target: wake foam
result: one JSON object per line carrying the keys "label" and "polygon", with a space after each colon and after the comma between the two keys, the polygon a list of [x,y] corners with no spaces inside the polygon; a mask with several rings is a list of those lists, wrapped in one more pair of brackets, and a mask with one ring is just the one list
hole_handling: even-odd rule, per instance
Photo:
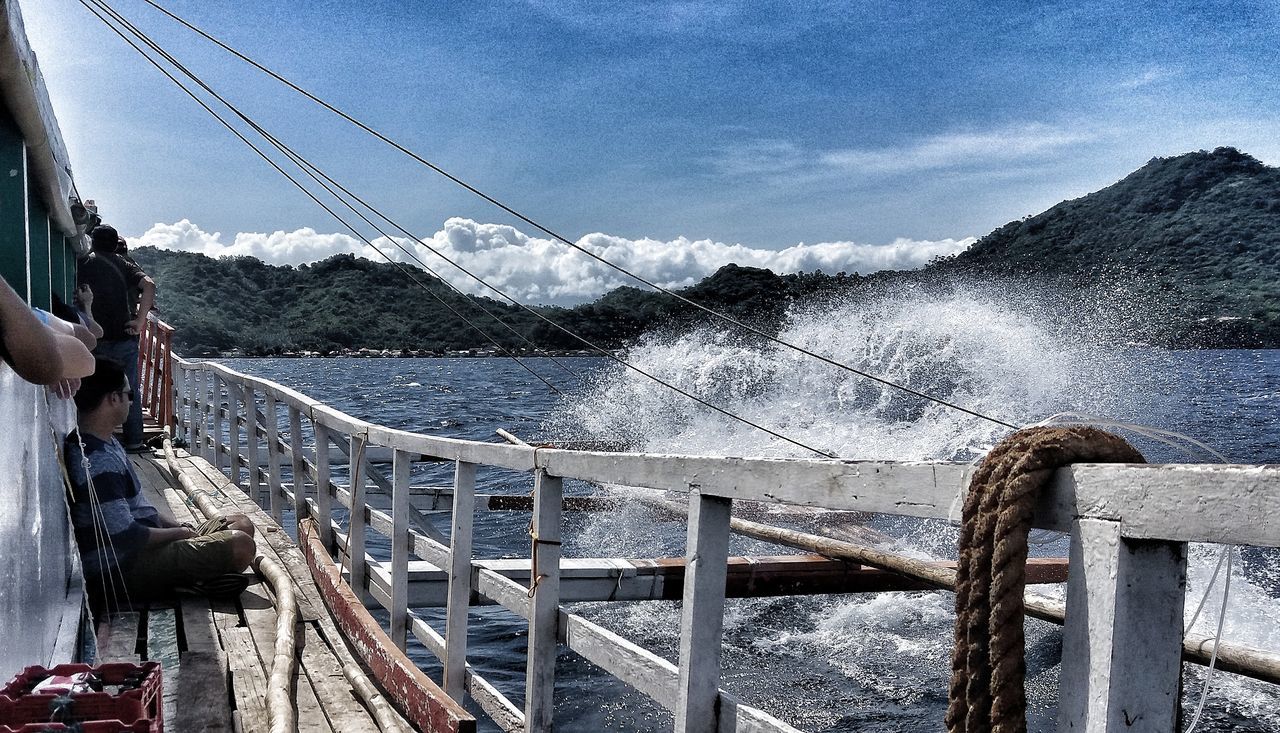
{"label": "wake foam", "polygon": [[[1078,333],[1069,337],[1039,324],[1044,320],[981,294],[918,295],[909,292],[868,301],[844,300],[791,312],[778,337],[856,369],[1014,424],[1025,424],[1069,407],[1104,410],[1098,399],[1079,400],[1082,385],[1099,382],[1115,360]],[[629,362],[719,406],[801,442],[845,458],[899,460],[969,459],[1007,429],[837,368],[776,344],[755,342],[720,329],[700,328],[685,332],[648,335],[624,354]],[[566,437],[621,440],[639,450],[713,455],[808,456],[808,452],[701,406],[621,366],[604,371],[585,394],[572,398],[547,428]],[[1112,389],[1089,390],[1091,397],[1105,397]]]}

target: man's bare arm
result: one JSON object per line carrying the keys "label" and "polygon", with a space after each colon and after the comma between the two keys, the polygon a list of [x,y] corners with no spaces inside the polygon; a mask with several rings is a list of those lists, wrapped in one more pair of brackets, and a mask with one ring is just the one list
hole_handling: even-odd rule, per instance
{"label": "man's bare arm", "polygon": [[141,290],[137,315],[128,327],[134,334],[140,334],[145,328],[148,314],[154,306],[155,282],[148,276],[144,276],[140,284]]}
{"label": "man's bare arm", "polygon": [[0,278],[0,323],[4,344],[11,357],[14,370],[24,379],[35,384],[54,385],[64,378],[63,362],[54,333],[43,325],[31,309],[4,280]]}

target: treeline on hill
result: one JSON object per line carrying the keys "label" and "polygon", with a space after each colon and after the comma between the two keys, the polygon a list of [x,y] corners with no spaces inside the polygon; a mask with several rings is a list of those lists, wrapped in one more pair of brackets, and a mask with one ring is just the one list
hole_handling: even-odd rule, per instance
{"label": "treeline on hill", "polygon": [[[156,281],[159,315],[177,328],[175,347],[182,353],[205,354],[239,351],[252,356],[305,350],[331,354],[347,349],[448,351],[493,348],[490,342],[456,314],[464,315],[504,348],[516,352],[530,347],[523,339],[545,349],[574,350],[587,348],[581,342],[525,310],[493,299],[459,295],[426,273],[416,273],[430,294],[389,263],[378,263],[344,254],[299,267],[268,265],[253,257],[211,258],[198,254],[141,248],[131,254]],[[772,329],[790,302],[841,286],[847,278],[805,274],[778,276],[768,270],[728,266],[683,293],[698,303]],[[683,323],[701,319],[698,310],[662,294],[624,287],[576,308],[540,307],[534,309],[572,332],[605,348],[617,348],[655,325]],[[506,325],[498,324],[484,309],[501,319]]]}
{"label": "treeline on hill", "polygon": [[[1280,172],[1230,147],[1153,161],[1112,186],[995,230],[963,253],[912,272],[883,272],[868,276],[810,273],[778,275],[766,270],[729,265],[681,293],[687,298],[767,330],[776,327],[792,303],[814,304],[830,297],[871,297],[892,287],[948,288],[965,283],[1018,282],[1070,297],[1105,280],[1123,285],[1124,303],[1110,303],[1114,309],[1145,309],[1141,333],[1115,333],[1115,338],[1174,346],[1280,347]],[[358,348],[443,351],[488,348],[491,344],[449,309],[466,315],[503,347],[515,351],[528,347],[520,336],[545,349],[581,349],[582,343],[520,308],[488,298],[460,296],[426,273],[417,273],[433,294],[425,292],[394,266],[343,255],[300,267],[272,266],[250,257],[212,259],[201,255],[141,248],[133,255],[158,283],[157,303],[163,317],[178,328],[177,347],[182,353],[205,354],[238,350],[251,356],[305,350],[329,353]],[[650,329],[706,322],[703,313],[666,295],[623,286],[588,304],[572,308],[538,307],[537,311],[606,349],[620,347]],[[494,322],[478,305],[501,318],[512,330]]]}

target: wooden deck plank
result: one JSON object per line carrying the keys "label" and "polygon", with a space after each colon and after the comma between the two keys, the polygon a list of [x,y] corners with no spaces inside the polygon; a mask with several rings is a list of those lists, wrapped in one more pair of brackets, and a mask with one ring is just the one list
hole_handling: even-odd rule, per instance
{"label": "wooden deck plank", "polygon": [[[274,660],[278,614],[275,606],[276,600],[267,583],[261,582],[250,586],[242,597],[242,608],[263,668],[270,674]],[[294,690],[293,698],[298,730],[305,731],[329,731],[333,730],[309,678],[299,664],[296,668],[292,683]],[[294,655],[300,657],[300,650],[305,641],[303,635],[298,635]],[[264,600],[264,605],[246,602],[250,595]],[[300,620],[299,627],[304,625]]]}
{"label": "wooden deck plank", "polygon": [[193,730],[232,731],[232,718],[230,704],[228,661],[219,639],[208,599],[194,596],[181,596],[179,600],[179,615],[182,621],[182,646],[186,648],[180,653],[177,674],[172,680],[166,680],[166,689],[173,688],[182,704],[177,706],[170,728],[176,731]]}
{"label": "wooden deck plank", "polygon": [[112,613],[106,623],[99,627],[107,633],[99,635],[98,662],[127,662],[137,664],[142,660],[137,652],[139,631],[141,622],[141,613],[134,611]]}
{"label": "wooden deck plank", "polygon": [[[177,664],[165,663],[166,720],[171,730],[234,731],[229,689],[229,663],[214,623],[209,599],[181,594],[176,600],[175,619],[178,624],[174,640],[177,647]],[[161,513],[177,521],[197,523],[199,519],[185,500],[185,494],[173,486],[169,476],[151,457],[142,454],[130,456],[141,483],[143,492]]]}
{"label": "wooden deck plank", "polygon": [[250,498],[230,484],[229,479],[206,462],[187,457],[183,464],[200,474],[195,479],[208,489],[216,492],[239,510],[250,516],[259,528],[266,524],[277,528],[276,532],[260,533],[259,550],[274,558],[293,577],[301,621],[307,625],[306,633],[298,636],[306,642],[302,654],[302,668],[317,691],[317,695],[326,715],[336,730],[359,730],[375,724],[342,673],[342,667],[348,663],[359,663],[345,647],[345,643],[329,617],[319,593],[310,577],[305,558],[269,515]]}
{"label": "wooden deck plank", "polygon": [[[348,663],[357,663],[328,614],[309,574],[305,559],[289,537],[272,518],[244,493],[232,485],[227,477],[202,459],[195,458],[183,451],[178,454],[180,467],[200,490],[209,492],[229,510],[243,512],[252,519],[257,529],[258,552],[275,560],[292,577],[303,632],[298,635],[301,645],[299,687],[308,686],[312,689],[312,697],[333,729],[343,731],[376,730],[373,720],[344,677],[342,667]],[[299,730],[306,730],[301,709],[306,703],[299,697]],[[272,616],[270,640],[274,644],[274,616]],[[252,615],[246,608],[246,617]]]}
{"label": "wooden deck plank", "polygon": [[235,703],[235,716],[238,720],[240,731],[267,731],[269,727],[265,702],[267,680],[249,629],[241,625],[238,611],[233,602],[223,601],[214,604],[214,618],[223,647],[227,654],[232,698]]}
{"label": "wooden deck plank", "polygon": [[[344,676],[336,654],[318,622],[304,622],[299,638],[305,639],[300,667],[315,689],[324,711],[335,731],[375,730],[376,726]],[[342,640],[338,638],[337,643],[342,644]]]}

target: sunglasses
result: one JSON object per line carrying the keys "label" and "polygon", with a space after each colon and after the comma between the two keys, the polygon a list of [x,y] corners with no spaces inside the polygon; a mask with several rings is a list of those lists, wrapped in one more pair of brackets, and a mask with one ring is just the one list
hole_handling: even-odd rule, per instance
{"label": "sunglasses", "polygon": [[132,401],[135,399],[135,390],[131,389],[127,390],[121,390],[117,393],[125,396],[127,400]]}

